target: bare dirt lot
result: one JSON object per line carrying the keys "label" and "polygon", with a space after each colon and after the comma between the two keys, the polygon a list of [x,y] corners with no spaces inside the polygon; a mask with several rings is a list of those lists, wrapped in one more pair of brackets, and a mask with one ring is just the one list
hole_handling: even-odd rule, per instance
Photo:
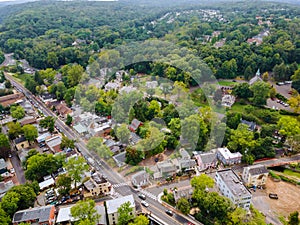
{"label": "bare dirt lot", "polygon": [[[279,182],[275,182],[271,179],[268,179],[266,186],[267,201],[269,204],[271,209],[280,215],[286,216],[286,217],[292,212],[296,211],[300,211],[300,187],[298,187],[292,184],[285,182],[281,181]],[[268,196],[269,193],[276,193],[280,199],[276,200],[270,199]]]}

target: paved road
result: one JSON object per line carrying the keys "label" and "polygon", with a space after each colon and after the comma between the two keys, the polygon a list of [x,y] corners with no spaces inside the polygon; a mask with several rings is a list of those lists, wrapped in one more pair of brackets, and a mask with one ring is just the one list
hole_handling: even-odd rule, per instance
{"label": "paved road", "polygon": [[297,161],[298,162],[300,162],[300,154],[295,155],[290,157],[277,158],[261,161],[257,161],[253,163],[256,164],[261,164],[267,166],[265,167],[278,166],[276,165],[283,163],[281,164],[285,164]]}
{"label": "paved road", "polygon": [[[76,145],[84,157],[91,157],[96,162],[94,166],[96,170],[103,174],[107,176],[109,181],[113,184],[121,184],[126,182],[124,178],[118,173],[113,170],[106,162],[99,158],[97,154],[92,152],[89,152],[85,144],[81,139],[77,133],[67,126],[49,109],[45,106],[43,102],[26,89],[18,82],[13,79],[13,77],[5,73],[6,78],[12,83],[12,85],[21,90],[28,99],[31,99],[46,116],[52,116],[57,118],[55,124],[68,138],[72,139],[77,140]],[[190,222],[181,216],[176,214],[172,217],[171,217],[164,213],[167,208],[163,206],[157,201],[149,199],[149,204],[152,204],[149,208],[153,214],[161,220],[167,225],[171,225],[175,224],[182,225],[186,224]],[[124,187],[116,188],[117,194],[122,196],[126,195],[133,194],[135,199],[139,201],[137,194],[131,187],[127,186],[122,186]]]}

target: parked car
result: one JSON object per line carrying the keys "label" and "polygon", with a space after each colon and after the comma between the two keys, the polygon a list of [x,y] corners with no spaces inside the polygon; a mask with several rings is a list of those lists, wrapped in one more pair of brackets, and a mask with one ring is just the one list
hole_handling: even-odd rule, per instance
{"label": "parked car", "polygon": [[278,199],[278,195],[274,193],[269,193],[269,197],[272,199]]}
{"label": "parked car", "polygon": [[146,196],[143,194],[139,194],[138,197],[144,200],[146,200]]}
{"label": "parked car", "polygon": [[141,200],[141,204],[146,207],[150,206],[149,205],[149,203],[147,203],[147,202],[143,200],[142,202]]}
{"label": "parked car", "polygon": [[170,210],[167,210],[165,211],[167,215],[168,213],[169,216],[173,216],[173,212]]}

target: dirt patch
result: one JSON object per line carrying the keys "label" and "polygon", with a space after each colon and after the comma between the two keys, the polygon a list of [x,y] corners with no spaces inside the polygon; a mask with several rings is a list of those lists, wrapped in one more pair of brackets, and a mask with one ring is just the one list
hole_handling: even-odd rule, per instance
{"label": "dirt patch", "polygon": [[286,182],[281,181],[279,182],[275,182],[271,179],[268,179],[267,183],[266,184],[266,189],[265,191],[267,195],[270,193],[275,193],[278,195],[279,199],[277,200],[266,198],[268,203],[269,203],[271,209],[280,215],[286,216],[286,217],[292,212],[296,211],[300,211],[300,187],[294,185]]}
{"label": "dirt patch", "polygon": [[139,163],[139,166],[152,166],[156,164],[155,159],[158,159],[159,163],[161,161],[167,160],[172,153],[174,153],[174,151],[172,150],[165,150],[164,152],[151,157],[146,159]]}

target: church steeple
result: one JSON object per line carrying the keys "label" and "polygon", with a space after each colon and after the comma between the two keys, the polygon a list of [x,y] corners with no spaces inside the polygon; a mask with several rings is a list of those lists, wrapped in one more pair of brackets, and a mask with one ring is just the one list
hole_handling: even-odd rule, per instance
{"label": "church steeple", "polygon": [[255,75],[260,77],[260,69],[258,69],[256,73],[257,74]]}

